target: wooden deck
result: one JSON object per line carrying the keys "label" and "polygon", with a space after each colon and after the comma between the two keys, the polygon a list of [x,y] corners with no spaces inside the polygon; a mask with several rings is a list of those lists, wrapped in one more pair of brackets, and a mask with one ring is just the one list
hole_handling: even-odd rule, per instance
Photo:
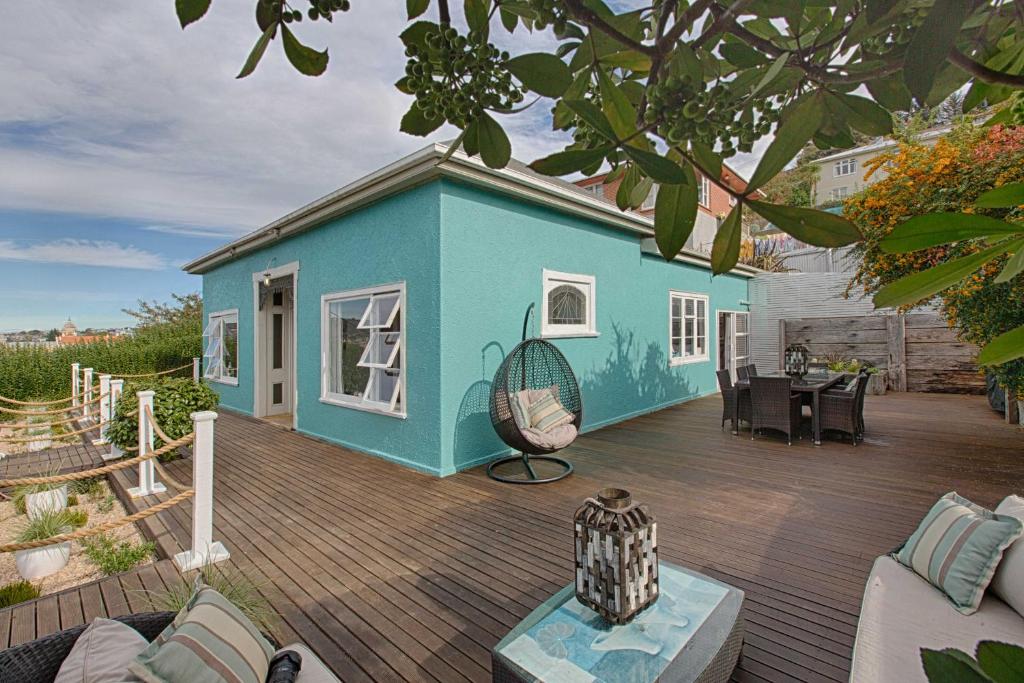
{"label": "wooden deck", "polygon": [[0,458],[0,479],[8,479],[54,472],[62,473],[75,472],[100,466],[103,462],[100,454],[102,449],[83,442],[58,448],[10,455]]}
{"label": "wooden deck", "polygon": [[[867,442],[857,447],[831,441],[815,448],[807,439],[788,448],[782,439],[737,437],[719,429],[721,403],[717,397],[698,400],[587,434],[566,452],[577,473],[558,483],[536,487],[502,485],[488,479],[481,468],[441,480],[245,417],[222,412],[216,428],[216,540],[224,541],[232,553],[231,562],[258,584],[282,617],[281,639],[305,641],[346,681],[490,681],[490,648],[533,608],[572,578],[571,515],[582,499],[606,485],[623,486],[652,507],[659,520],[662,557],[706,573],[746,591],[747,637],[736,681],[846,681],[864,581],[874,558],[903,541],[938,496],[952,489],[990,507],[1024,482],[1024,436],[988,409],[982,397],[914,394],[866,397]],[[166,554],[188,542],[188,504],[154,516],[151,529]],[[181,460],[170,467],[178,478],[188,480],[190,463]],[[117,480],[132,483],[126,471]]]}

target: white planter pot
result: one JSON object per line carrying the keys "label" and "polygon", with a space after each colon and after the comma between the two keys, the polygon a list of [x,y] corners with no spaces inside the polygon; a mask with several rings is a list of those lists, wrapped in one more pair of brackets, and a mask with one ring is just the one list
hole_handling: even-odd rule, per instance
{"label": "white planter pot", "polygon": [[71,541],[34,549],[16,551],[15,556],[16,566],[19,574],[26,580],[33,580],[50,575],[64,568],[69,561],[71,546]]}
{"label": "white planter pot", "polygon": [[67,505],[68,490],[66,484],[56,489],[26,495],[26,510],[27,514],[30,519],[35,519],[42,513],[47,511],[54,512],[58,512],[65,509]]}

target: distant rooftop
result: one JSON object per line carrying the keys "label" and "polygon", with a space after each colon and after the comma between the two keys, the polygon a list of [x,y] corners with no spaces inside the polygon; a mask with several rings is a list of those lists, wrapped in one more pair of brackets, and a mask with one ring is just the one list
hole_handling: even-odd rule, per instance
{"label": "distant rooftop", "polygon": [[[889,137],[882,136],[875,139],[868,144],[840,151],[812,161],[811,163],[820,163],[857,155],[874,151],[880,151],[894,146],[899,143]],[[945,125],[925,130],[914,137],[920,140],[930,140],[941,136],[949,132],[953,127],[949,125]]]}

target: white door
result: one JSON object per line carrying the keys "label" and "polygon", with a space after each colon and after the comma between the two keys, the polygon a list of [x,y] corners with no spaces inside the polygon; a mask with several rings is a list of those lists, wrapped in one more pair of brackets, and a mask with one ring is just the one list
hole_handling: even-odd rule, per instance
{"label": "white door", "polygon": [[292,385],[294,354],[293,326],[292,319],[293,313],[292,288],[279,288],[269,293],[264,309],[264,337],[262,346],[264,358],[264,379],[265,415],[288,414],[292,412]]}
{"label": "white door", "polygon": [[719,369],[728,369],[734,382],[737,378],[736,368],[749,364],[750,347],[749,338],[749,314],[744,312],[719,312]]}

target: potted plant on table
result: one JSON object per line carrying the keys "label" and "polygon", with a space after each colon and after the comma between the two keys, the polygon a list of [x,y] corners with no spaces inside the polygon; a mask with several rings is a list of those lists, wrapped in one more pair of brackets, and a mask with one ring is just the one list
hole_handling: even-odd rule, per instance
{"label": "potted plant on table", "polygon": [[[70,540],[66,542],[29,549],[16,551],[15,560],[18,573],[25,579],[30,581],[47,576],[63,569],[69,561],[71,546]],[[75,525],[66,510],[57,511],[45,510],[35,517],[31,518],[16,539],[20,543],[44,540],[70,532]]]}

